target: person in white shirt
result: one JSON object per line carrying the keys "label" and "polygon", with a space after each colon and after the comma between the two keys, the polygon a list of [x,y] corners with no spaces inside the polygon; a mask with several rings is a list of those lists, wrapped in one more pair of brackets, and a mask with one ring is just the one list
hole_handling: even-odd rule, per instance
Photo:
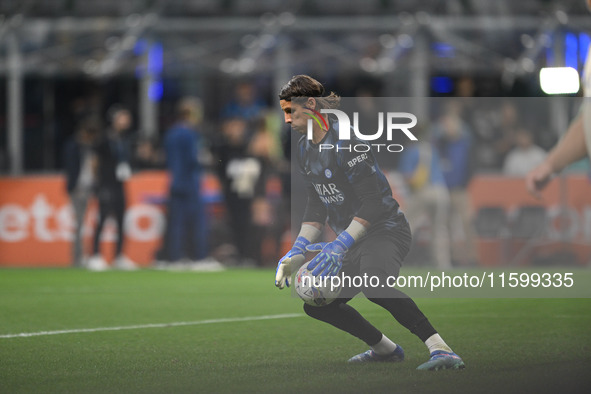
{"label": "person in white shirt", "polygon": [[520,177],[524,176],[543,162],[546,156],[546,151],[545,151],[534,143],[532,134],[526,129],[517,129],[515,137],[515,146],[509,153],[505,159],[503,169],[504,175],[511,176]]}
{"label": "person in white shirt", "polygon": [[[583,80],[583,87],[585,98],[578,115],[571,123],[565,135],[551,151],[542,163],[534,169],[528,173],[525,179],[526,187],[531,194],[539,198],[541,192],[555,174],[559,172],[569,165],[587,156],[591,155],[591,108],[589,108],[591,98],[591,45],[588,50],[586,62],[584,69]],[[588,9],[591,11],[591,0],[586,0]]]}

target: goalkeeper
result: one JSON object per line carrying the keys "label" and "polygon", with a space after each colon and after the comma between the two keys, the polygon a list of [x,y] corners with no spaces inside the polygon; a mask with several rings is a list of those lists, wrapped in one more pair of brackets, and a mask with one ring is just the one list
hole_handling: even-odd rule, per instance
{"label": "goalkeeper", "polygon": [[[318,118],[320,110],[338,107],[340,99],[334,92],[324,97],[324,86],[306,74],[293,77],[281,90],[279,97],[285,120],[292,129],[304,134],[298,143],[297,152],[300,171],[306,179],[308,200],[300,232],[292,249],[279,262],[274,283],[281,289],[288,285],[292,275],[305,261],[305,251],[319,251],[308,266],[314,275],[336,275],[342,273],[352,277],[358,275],[377,276],[384,285],[388,276],[396,277],[412,242],[409,225],[392,194],[391,188],[371,153],[358,153],[350,146],[364,143],[352,137],[350,141],[338,140],[337,124],[326,118],[314,123],[312,141],[306,140],[307,122],[311,114]],[[464,363],[444,341],[414,302],[406,295],[394,287],[343,288],[339,298],[326,306],[318,307],[304,304],[305,313],[363,340],[371,349],[348,360],[353,363],[380,362],[396,362],[404,360],[403,348],[391,340],[359,314],[348,302],[360,291],[372,302],[387,310],[397,321],[424,342],[430,353],[430,359],[417,368],[423,370],[457,369],[464,368]],[[325,222],[339,235],[334,242],[313,244],[318,240]],[[319,152],[319,143],[340,147]]]}

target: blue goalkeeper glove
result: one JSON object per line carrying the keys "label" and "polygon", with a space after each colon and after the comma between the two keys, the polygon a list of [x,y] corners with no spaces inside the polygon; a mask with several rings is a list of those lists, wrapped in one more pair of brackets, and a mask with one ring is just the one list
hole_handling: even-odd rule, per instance
{"label": "blue goalkeeper glove", "polygon": [[318,243],[307,246],[306,250],[313,252],[319,252],[310,262],[308,265],[308,270],[312,270],[312,275],[324,277],[337,275],[340,271],[342,267],[342,262],[346,253],[356,240],[346,231],[343,231],[333,242],[327,243]]}
{"label": "blue goalkeeper glove", "polygon": [[301,236],[296,239],[296,240],[292,248],[279,262],[276,271],[275,286],[282,290],[285,286],[289,287],[290,283],[291,275],[299,269],[304,264],[305,260],[306,247],[310,244],[309,240]]}

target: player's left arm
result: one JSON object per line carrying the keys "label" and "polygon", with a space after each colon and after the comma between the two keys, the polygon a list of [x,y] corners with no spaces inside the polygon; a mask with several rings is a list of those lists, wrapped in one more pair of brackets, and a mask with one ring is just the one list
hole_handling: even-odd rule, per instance
{"label": "player's left arm", "polygon": [[528,191],[537,198],[541,198],[540,193],[554,176],[566,167],[574,162],[583,158],[587,155],[584,127],[584,114],[580,112],[577,117],[573,120],[564,136],[550,152],[542,163],[528,173],[525,178],[525,184]]}

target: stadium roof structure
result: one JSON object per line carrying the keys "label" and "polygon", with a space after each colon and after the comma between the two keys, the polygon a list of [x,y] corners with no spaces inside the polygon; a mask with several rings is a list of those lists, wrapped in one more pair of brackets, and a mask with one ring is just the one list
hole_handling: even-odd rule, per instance
{"label": "stadium roof structure", "polygon": [[435,15],[535,15],[552,12],[558,8],[577,13],[586,13],[584,1],[574,0],[522,0],[518,1],[502,0],[446,0],[423,0],[419,2],[411,0],[294,0],[287,2],[280,0],[94,0],[1,0],[0,5],[0,14],[10,14],[26,12],[30,16],[55,18],[65,16],[78,17],[125,16],[134,13],[140,13],[149,8],[157,8],[162,16],[173,17],[228,16],[253,16],[268,12],[286,11],[306,15],[392,15],[422,11]]}
{"label": "stadium roof structure", "polygon": [[[345,1],[339,0],[307,1],[251,0],[109,0],[93,1],[71,0],[0,0],[0,56],[7,57],[18,52],[21,58],[20,64],[23,74],[64,75],[80,73],[99,78],[120,74],[134,74],[144,61],[142,45],[156,43],[162,48],[163,74],[225,72],[231,74],[270,73],[282,67],[300,68],[304,64],[334,61],[333,66],[346,70],[357,69],[372,73],[387,74],[402,66],[417,63],[412,58],[413,50],[423,51],[422,60],[427,67],[448,72],[497,73],[501,71],[516,73],[532,72],[547,64],[546,49],[563,45],[566,32],[577,34],[591,28],[591,20],[582,0],[557,1],[553,0],[490,1],[474,0],[429,1],[395,0]],[[7,73],[10,62],[0,62],[0,74]]]}

